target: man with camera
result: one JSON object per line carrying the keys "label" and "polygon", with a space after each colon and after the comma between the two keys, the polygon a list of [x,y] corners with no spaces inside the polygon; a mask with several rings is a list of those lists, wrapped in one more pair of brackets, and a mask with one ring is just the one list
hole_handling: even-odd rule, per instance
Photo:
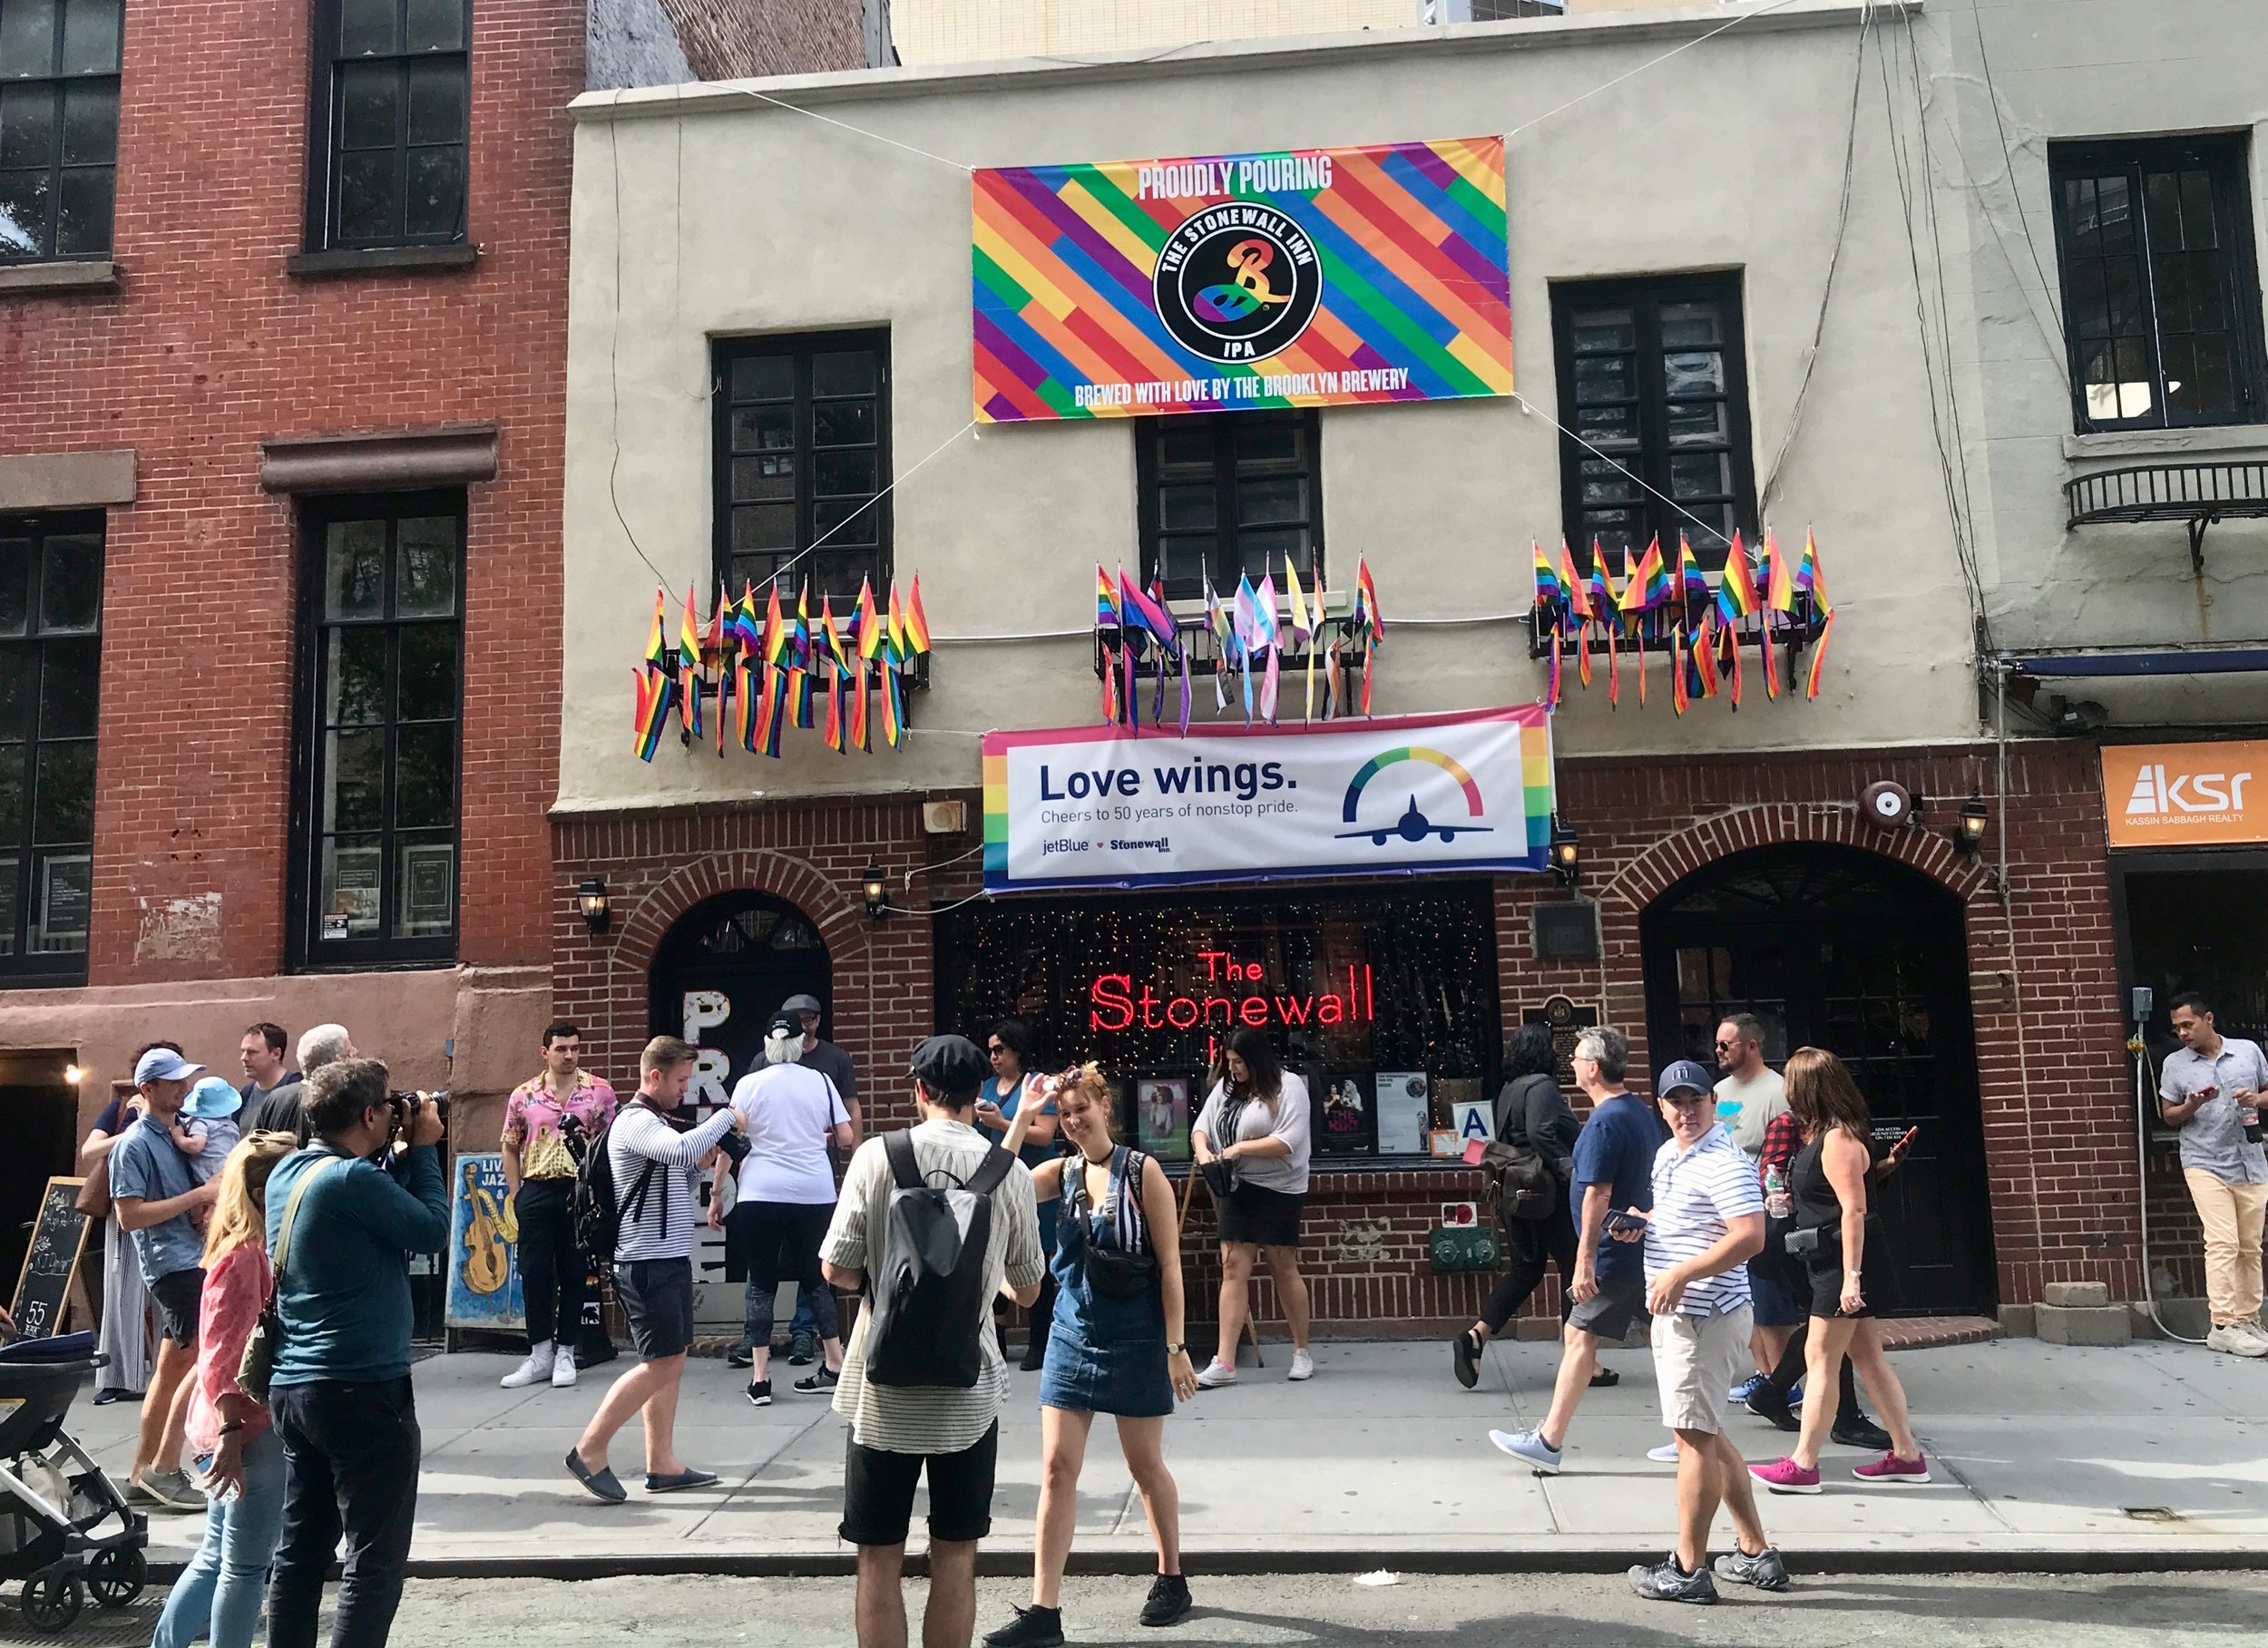
{"label": "man with camera", "polygon": [[2169,1008],[2172,1029],[2185,1045],[2164,1061],[2159,1094],[2162,1117],[2179,1131],[2180,1162],[2203,1228],[2206,1288],[2213,1325],[2205,1341],[2209,1348],[2249,1359],[2268,1356],[2268,1334],[2262,1328],[2263,1218],[2268,1213],[2268,1156],[2263,1153],[2259,1109],[2268,1081],[2268,1064],[2258,1043],[2219,1034],[2212,1008],[2203,996],[2192,990],[2175,997]]}
{"label": "man with camera", "polygon": [[376,1648],[386,1640],[401,1593],[414,1522],[421,1440],[409,1371],[413,1321],[406,1254],[442,1252],[449,1237],[449,1204],[436,1148],[445,1131],[444,1105],[430,1095],[390,1093],[384,1063],[347,1057],[325,1064],[305,1081],[303,1116],[315,1141],[275,1167],[264,1195],[268,1253],[282,1257],[274,1290],[280,1334],[270,1382],[270,1407],[286,1457],[285,1515],[268,1596],[269,1648],[313,1648],[324,1576],[343,1533],[346,1543],[332,1641],[335,1648]]}

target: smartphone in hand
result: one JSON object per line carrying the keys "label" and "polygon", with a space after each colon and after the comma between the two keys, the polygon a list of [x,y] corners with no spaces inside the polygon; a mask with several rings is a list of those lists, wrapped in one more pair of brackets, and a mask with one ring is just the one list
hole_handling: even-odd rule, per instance
{"label": "smartphone in hand", "polygon": [[1628,1235],[1643,1234],[1647,1227],[1647,1220],[1644,1215],[1620,1211],[1609,1212],[1604,1223],[1604,1229],[1611,1235]]}

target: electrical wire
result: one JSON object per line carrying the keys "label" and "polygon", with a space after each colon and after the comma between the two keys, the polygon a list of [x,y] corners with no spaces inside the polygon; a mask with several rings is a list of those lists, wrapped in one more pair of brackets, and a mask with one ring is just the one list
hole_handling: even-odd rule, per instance
{"label": "electrical wire", "polygon": [[1700,527],[1713,538],[1722,538],[1721,526],[1703,520],[1670,495],[1661,492],[1614,458],[1567,427],[1514,389],[1509,396],[1527,413],[1540,417],[1563,436],[1610,466],[1626,478]]}
{"label": "electrical wire", "polygon": [[2153,1321],[2166,1338],[2190,1344],[2203,1344],[2206,1341],[2177,1332],[2166,1323],[2155,1296],[2155,1288],[2150,1271],[2147,1169],[2149,1107],[2155,1097],[2156,1079],[2139,1023],[2135,1035],[2136,1077],[2136,1108],[2137,1144],[2136,1160],[2142,1282],[2146,1306]]}
{"label": "electrical wire", "polygon": [[619,526],[636,554],[665,587],[671,581],[642,548],[625,517],[619,495],[618,480],[621,453],[620,425],[619,352],[621,323],[621,262],[623,234],[620,186],[621,182],[617,125],[610,122],[609,132],[613,221],[613,288],[610,314],[610,462],[608,474],[609,500]]}
{"label": "electrical wire", "polygon": [[1870,0],[1862,12],[1854,69],[1843,178],[1841,183],[1835,230],[1823,285],[1823,291],[1813,338],[1805,356],[1803,375],[1791,405],[1787,427],[1758,490],[1758,518],[1766,513],[1785,460],[1794,442],[1821,348],[1835,278],[1848,228],[1855,168],[1855,141],[1858,130],[1866,44],[1872,31],[1872,4]]}
{"label": "electrical wire", "polygon": [[804,549],[776,568],[767,579],[767,586],[777,586],[780,578],[792,567],[826,544],[831,539],[890,494],[907,479],[977,426],[975,418],[969,421],[904,472],[894,477],[876,493]]}
{"label": "electrical wire", "polygon": [[2063,335],[2062,317],[2056,306],[2057,287],[2049,281],[2019,193],[2016,187],[2012,153],[2001,112],[1999,96],[1994,83],[1982,25],[1982,8],[1972,11],[1972,24],[1975,31],[1983,81],[1991,109],[2004,161],[2004,172],[2017,212],[2018,221],[2047,301],[2047,310],[2053,325],[2056,342],[2068,352],[2068,342]]}
{"label": "electrical wire", "polygon": [[1586,101],[1631,79],[1686,51],[1702,44],[1743,24],[1784,8],[1795,0],[1774,0],[1771,4],[1737,15],[1730,20],[1558,105],[1531,119],[1507,130],[1502,135],[1506,141]]}

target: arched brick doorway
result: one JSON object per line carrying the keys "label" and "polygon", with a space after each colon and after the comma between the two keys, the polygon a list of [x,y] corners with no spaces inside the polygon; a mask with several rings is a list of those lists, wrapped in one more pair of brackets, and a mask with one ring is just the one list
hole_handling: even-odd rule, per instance
{"label": "arched brick doorway", "polygon": [[[692,1103],[721,1103],[734,1080],[749,1072],[759,1057],[766,1023],[789,996],[807,994],[828,1005],[833,995],[833,971],[828,947],[815,923],[796,905],[761,891],[741,890],[708,897],[680,916],[658,946],[650,970],[650,1027],[653,1034],[682,1035],[703,1053]],[[832,1029],[823,1018],[822,1035]]]}
{"label": "arched brick doorway", "polygon": [[1767,1057],[1777,1065],[1795,1045],[1824,1046],[1848,1061],[1870,1101],[1881,1149],[1911,1127],[1920,1129],[1907,1164],[1875,1192],[1903,1278],[1901,1314],[1993,1313],[1998,1299],[1962,900],[1926,873],[1876,853],[1823,842],[1792,842],[1730,853],[1662,890],[1639,917],[1650,1046],[1657,1067],[1682,1056],[1713,1064],[1712,1030],[1725,1013],[1752,1011],[1767,1026]]}

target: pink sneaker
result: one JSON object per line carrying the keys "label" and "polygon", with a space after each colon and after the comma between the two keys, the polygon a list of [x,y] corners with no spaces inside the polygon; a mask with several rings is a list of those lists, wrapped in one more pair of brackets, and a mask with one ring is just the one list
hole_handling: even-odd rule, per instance
{"label": "pink sneaker", "polygon": [[1774,1493],[1816,1495],[1822,1492],[1821,1472],[1817,1468],[1806,1468],[1784,1457],[1770,1466],[1750,1466],[1751,1475]]}
{"label": "pink sneaker", "polygon": [[1893,1453],[1886,1453],[1880,1460],[1854,1467],[1851,1474],[1856,1479],[1867,1482],[1917,1485],[1927,1484],[1931,1480],[1924,1457],[1919,1454],[1911,1459],[1901,1459]]}

